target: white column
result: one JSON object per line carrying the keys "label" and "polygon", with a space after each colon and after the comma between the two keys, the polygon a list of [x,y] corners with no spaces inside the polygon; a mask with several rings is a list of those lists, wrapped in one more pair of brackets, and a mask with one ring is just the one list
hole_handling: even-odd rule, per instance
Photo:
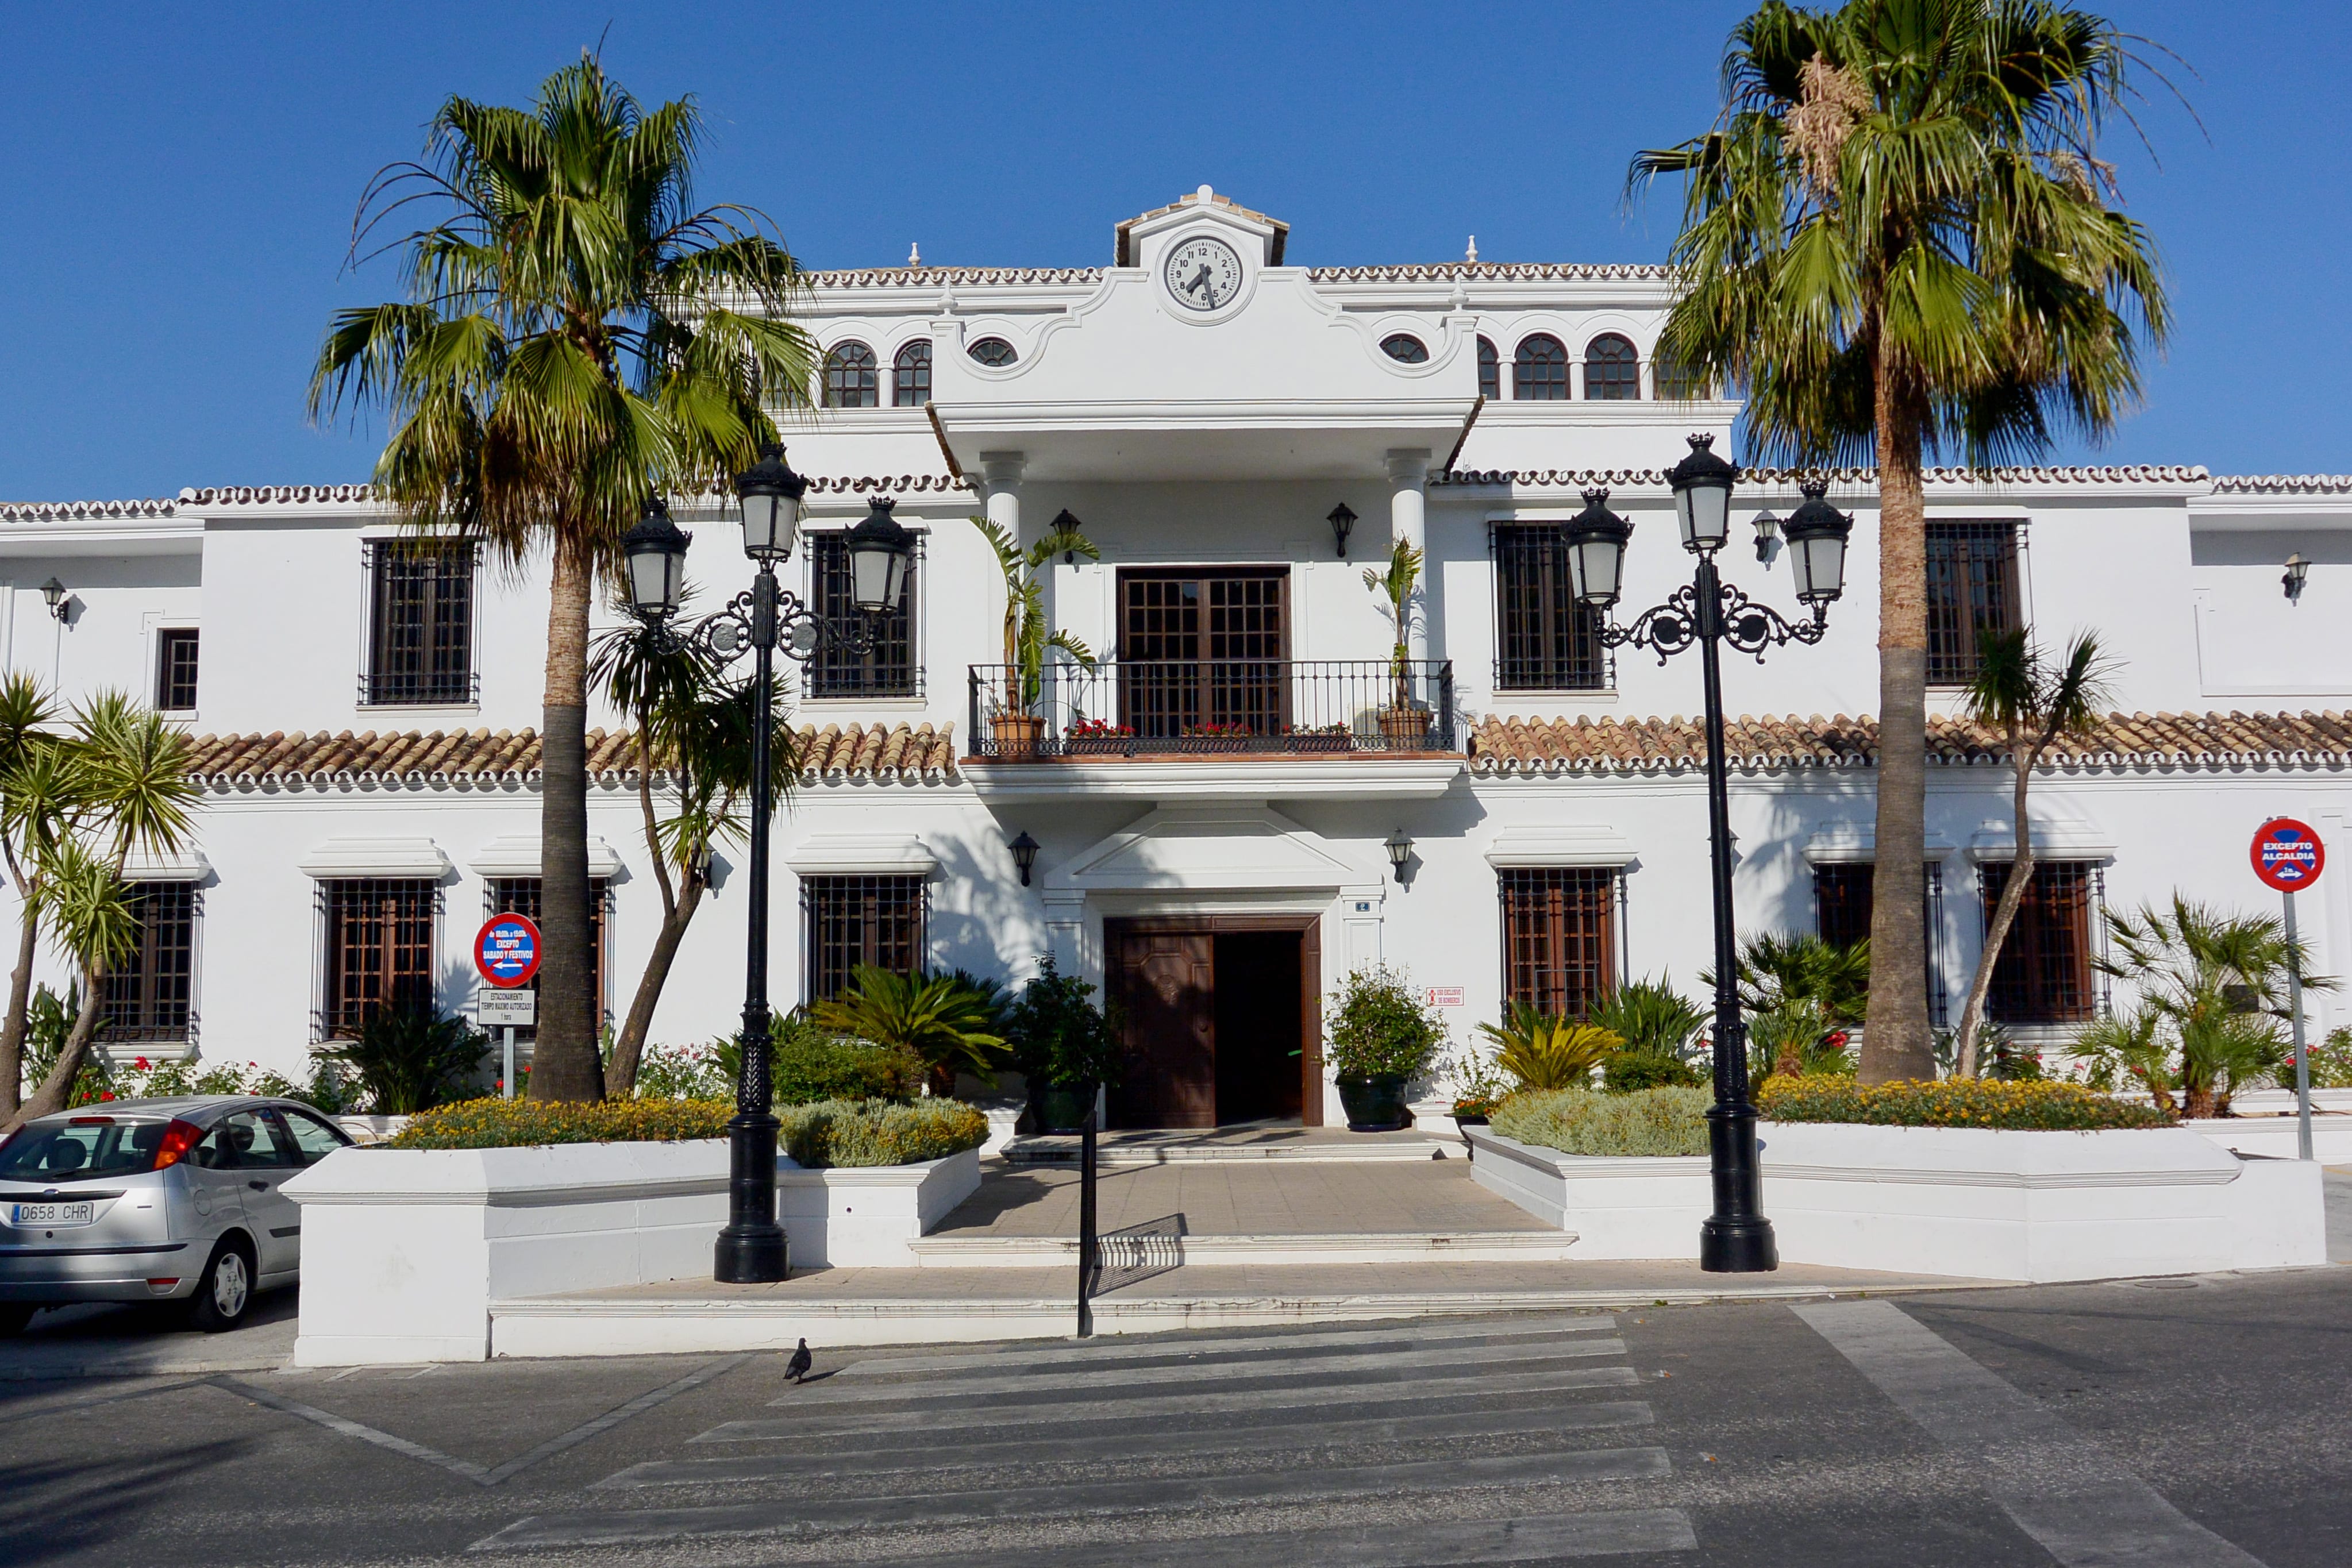
{"label": "white column", "polygon": [[1391,449],[1385,455],[1391,490],[1391,540],[1423,551],[1422,577],[1413,603],[1408,606],[1406,640],[1412,660],[1428,660],[1428,611],[1431,566],[1426,553],[1424,490],[1430,460],[1428,449]]}
{"label": "white column", "polygon": [[1048,939],[1048,950],[1061,974],[1100,983],[1102,977],[1089,972],[1085,940],[1085,894],[1083,890],[1048,889],[1041,894]]}
{"label": "white column", "polygon": [[[981,484],[987,518],[1003,530],[1016,549],[1023,544],[1019,486],[1025,465],[1025,455],[1018,452],[982,452],[981,456]],[[1003,658],[1003,649],[992,641],[985,662],[992,665]],[[1010,672],[1004,672],[1000,678],[1010,680]]]}

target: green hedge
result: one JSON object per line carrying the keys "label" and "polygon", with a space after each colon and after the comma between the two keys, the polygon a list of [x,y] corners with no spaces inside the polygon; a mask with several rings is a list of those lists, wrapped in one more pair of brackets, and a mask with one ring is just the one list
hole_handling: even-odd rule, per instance
{"label": "green hedge", "polygon": [[1794,1078],[1775,1076],[1765,1084],[1759,1097],[1759,1109],[1767,1119],[1795,1123],[1843,1123],[1901,1126],[2072,1131],[2158,1128],[2176,1124],[2170,1115],[2154,1106],[2099,1094],[2075,1084],[2053,1082],[2008,1082],[1983,1080],[1906,1081],[1864,1087],[1848,1076],[1810,1075]]}
{"label": "green hedge", "polygon": [[905,1104],[878,1100],[856,1102],[837,1101],[787,1109],[782,1113],[781,1146],[803,1167],[856,1167],[908,1165],[941,1158],[982,1145],[990,1131],[985,1115],[971,1106],[953,1100],[926,1099]]}
{"label": "green hedge", "polygon": [[604,1101],[577,1103],[488,1098],[449,1103],[415,1115],[386,1146],[420,1149],[467,1149],[588,1143],[683,1141],[722,1137],[734,1108],[731,1102],[713,1099]]}
{"label": "green hedge", "polygon": [[1493,1132],[1522,1143],[1577,1155],[1660,1156],[1702,1155],[1707,1153],[1707,1128],[1703,1115],[1711,1100],[1706,1092],[1698,1088],[1666,1086],[1618,1093],[1597,1092],[1585,1089],[1526,1092],[1510,1096],[1491,1116]]}

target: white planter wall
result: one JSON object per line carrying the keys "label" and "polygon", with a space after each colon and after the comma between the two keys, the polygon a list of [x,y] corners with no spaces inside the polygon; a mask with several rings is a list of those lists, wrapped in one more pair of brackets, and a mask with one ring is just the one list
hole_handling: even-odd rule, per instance
{"label": "white planter wall", "polygon": [[[484,1359],[489,1353],[490,1303],[503,1300],[709,1276],[714,1238],[726,1218],[728,1152],[720,1140],[454,1151],[360,1149],[340,1151],[284,1185],[303,1209],[303,1281],[295,1361],[306,1366]],[[977,1154],[902,1167],[810,1171],[779,1161],[779,1207],[795,1269],[853,1261],[912,1266],[908,1245],[977,1186]]]}
{"label": "white planter wall", "polygon": [[[1783,1261],[1892,1272],[2041,1282],[2325,1264],[2326,1257],[2319,1164],[2239,1156],[2187,1127],[2086,1134],[1762,1123],[1763,1200]],[[1477,1130],[1474,1178],[1540,1218],[1578,1235],[1577,1258],[1696,1259],[1700,1225],[1712,1207],[1705,1158],[1601,1159],[1536,1148]]]}

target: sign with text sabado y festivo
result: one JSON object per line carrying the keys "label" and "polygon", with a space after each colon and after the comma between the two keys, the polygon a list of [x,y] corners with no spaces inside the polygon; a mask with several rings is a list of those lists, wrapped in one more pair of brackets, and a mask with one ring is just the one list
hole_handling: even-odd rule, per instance
{"label": "sign with text sabado y festivo", "polygon": [[528,985],[540,969],[542,946],[540,930],[530,919],[519,914],[508,913],[493,916],[481,926],[473,947],[474,963],[482,979],[492,988],[511,989]]}
{"label": "sign with text sabado y festivo", "polygon": [[2256,876],[2273,889],[2292,894],[2315,884],[2324,867],[2325,851],[2318,835],[2310,826],[2295,819],[2283,817],[2265,821],[2255,832],[2249,854]]}

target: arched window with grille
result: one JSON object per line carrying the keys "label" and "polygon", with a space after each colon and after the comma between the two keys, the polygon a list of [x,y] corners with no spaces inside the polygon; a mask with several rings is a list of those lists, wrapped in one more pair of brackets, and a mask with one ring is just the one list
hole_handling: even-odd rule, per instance
{"label": "arched window with grille", "polygon": [[894,358],[893,390],[893,407],[919,407],[929,402],[931,394],[932,344],[929,340],[915,340],[901,347]]}
{"label": "arched window with grille", "polygon": [[1556,337],[1538,333],[1521,340],[1515,355],[1513,391],[1514,400],[1564,401],[1570,397],[1568,356],[1563,344]]}
{"label": "arched window with grille", "polygon": [[1588,346],[1585,358],[1585,394],[1588,400],[1612,401],[1630,401],[1641,398],[1638,352],[1629,340],[1613,333],[1595,337]]}
{"label": "arched window with grille", "polygon": [[823,406],[836,408],[866,408],[878,406],[878,376],[876,358],[870,348],[863,342],[849,340],[835,345],[824,357]]}
{"label": "arched window with grille", "polygon": [[1478,392],[1489,401],[1499,401],[1501,395],[1498,352],[1491,340],[1480,335],[1476,341]]}
{"label": "arched window with grille", "polygon": [[1708,382],[1703,371],[1664,355],[1654,356],[1653,373],[1655,398],[1664,401],[1701,401],[1708,396]]}
{"label": "arched window with grille", "polygon": [[1003,338],[992,336],[980,339],[970,345],[967,351],[971,359],[982,365],[997,369],[1016,362],[1017,354],[1013,345]]}
{"label": "arched window with grille", "polygon": [[1428,350],[1421,340],[1410,334],[1397,333],[1384,338],[1380,344],[1381,350],[1389,357],[1402,363],[1413,364],[1425,363],[1429,358]]}

